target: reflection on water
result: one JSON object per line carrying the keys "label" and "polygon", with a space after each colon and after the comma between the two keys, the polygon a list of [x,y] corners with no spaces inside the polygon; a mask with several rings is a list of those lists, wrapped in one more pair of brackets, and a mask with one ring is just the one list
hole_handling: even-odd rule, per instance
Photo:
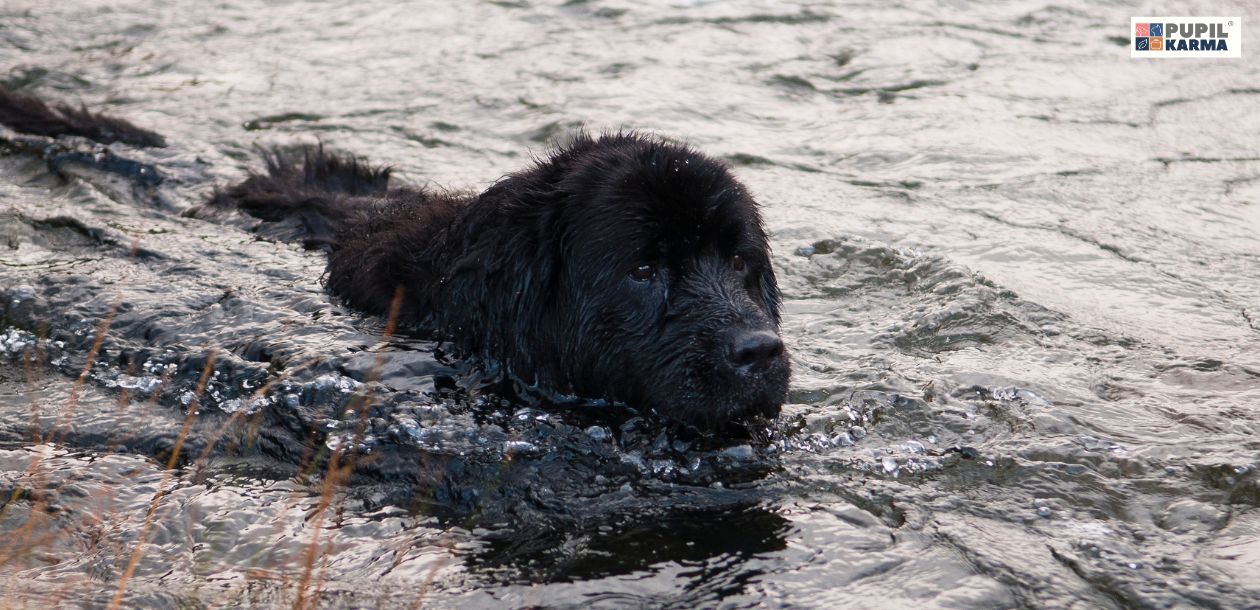
{"label": "reflection on water", "polygon": [[[0,567],[7,596],[20,605],[108,605],[117,595],[122,607],[321,605],[325,607],[715,606],[896,607],[1250,607],[1260,595],[1260,414],[1260,118],[1257,62],[1128,60],[1129,8],[1099,2],[849,5],[744,0],[639,4],[614,0],[325,5],[298,3],[121,2],[0,6],[0,78],[7,87],[104,108],[167,136],[167,149],[20,146],[0,136],[0,495]],[[180,216],[213,188],[259,165],[254,146],[317,141],[394,165],[404,180],[441,187],[480,187],[527,162],[527,151],[579,127],[635,127],[681,137],[728,161],[765,204],[786,304],[785,333],[795,362],[791,403],[777,427],[729,444],[688,437],[626,412],[545,408],[443,357],[440,346],[406,335],[382,338],[383,323],[342,308],[321,290],[322,256],[254,238],[237,227]],[[1256,16],[1242,3],[1209,11]]]}

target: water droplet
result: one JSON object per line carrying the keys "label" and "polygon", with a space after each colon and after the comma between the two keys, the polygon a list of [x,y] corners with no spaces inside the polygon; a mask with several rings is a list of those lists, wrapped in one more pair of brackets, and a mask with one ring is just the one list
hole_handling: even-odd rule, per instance
{"label": "water droplet", "polygon": [[854,444],[853,440],[850,436],[848,432],[841,432],[831,437],[831,443],[835,446],[849,446]]}
{"label": "water droplet", "polygon": [[504,453],[520,454],[523,453],[531,453],[537,451],[537,446],[532,443],[525,441],[508,441],[504,443]]}

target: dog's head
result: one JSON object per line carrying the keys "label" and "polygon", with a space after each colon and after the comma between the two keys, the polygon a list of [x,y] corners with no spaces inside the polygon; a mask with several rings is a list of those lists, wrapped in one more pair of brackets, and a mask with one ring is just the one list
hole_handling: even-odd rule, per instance
{"label": "dog's head", "polygon": [[675,143],[628,133],[594,138],[580,136],[529,171],[509,177],[482,196],[494,199],[502,221],[516,233],[502,236],[493,256],[512,259],[499,273],[483,275],[483,287],[503,300],[489,308],[512,311],[511,335],[497,335],[490,324],[478,330],[489,335],[483,350],[506,361],[514,374],[555,391],[643,406],[707,430],[754,415],[776,416],[786,396],[790,367],[779,332],[779,293],[757,204],[721,163]]}

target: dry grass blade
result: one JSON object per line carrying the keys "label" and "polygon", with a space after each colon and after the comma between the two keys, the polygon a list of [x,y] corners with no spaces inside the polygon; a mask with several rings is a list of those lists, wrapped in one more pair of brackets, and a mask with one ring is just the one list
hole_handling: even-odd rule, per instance
{"label": "dry grass blade", "polygon": [[143,549],[161,503],[167,492],[167,485],[176,466],[185,441],[197,416],[200,398],[208,382],[218,351],[211,350],[207,358],[206,363],[201,373],[193,399],[188,406],[184,423],[173,447],[161,480],[150,502],[144,523],[113,598],[108,606],[109,610],[116,610],[120,607],[128,584],[136,569],[143,554]]}
{"label": "dry grass blade", "polygon": [[[338,443],[331,453],[321,492],[320,501],[311,519],[312,536],[304,554],[302,577],[298,584],[298,591],[293,608],[299,610],[318,599],[322,587],[324,574],[322,569],[314,584],[314,590],[308,595],[317,558],[331,551],[331,545],[322,546],[320,540],[324,518],[333,502],[337,490],[353,471],[354,463],[351,456],[343,466],[342,462],[347,443]],[[379,372],[384,363],[384,353],[378,353],[373,365],[365,379],[360,394],[351,401],[349,410],[354,410],[358,416],[354,443],[349,444],[352,448],[360,443],[365,432],[367,420],[366,413],[370,404],[368,388],[379,376]],[[382,341],[388,341],[396,331],[403,298],[403,288],[399,285],[392,300],[389,315],[382,336]]]}

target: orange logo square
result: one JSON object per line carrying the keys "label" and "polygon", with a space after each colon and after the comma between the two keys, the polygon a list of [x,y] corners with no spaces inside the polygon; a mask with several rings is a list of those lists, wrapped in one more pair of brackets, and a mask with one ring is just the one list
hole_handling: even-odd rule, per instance
{"label": "orange logo square", "polygon": [[1150,37],[1149,42],[1149,50],[1154,51],[1159,51],[1163,50],[1163,37]]}

